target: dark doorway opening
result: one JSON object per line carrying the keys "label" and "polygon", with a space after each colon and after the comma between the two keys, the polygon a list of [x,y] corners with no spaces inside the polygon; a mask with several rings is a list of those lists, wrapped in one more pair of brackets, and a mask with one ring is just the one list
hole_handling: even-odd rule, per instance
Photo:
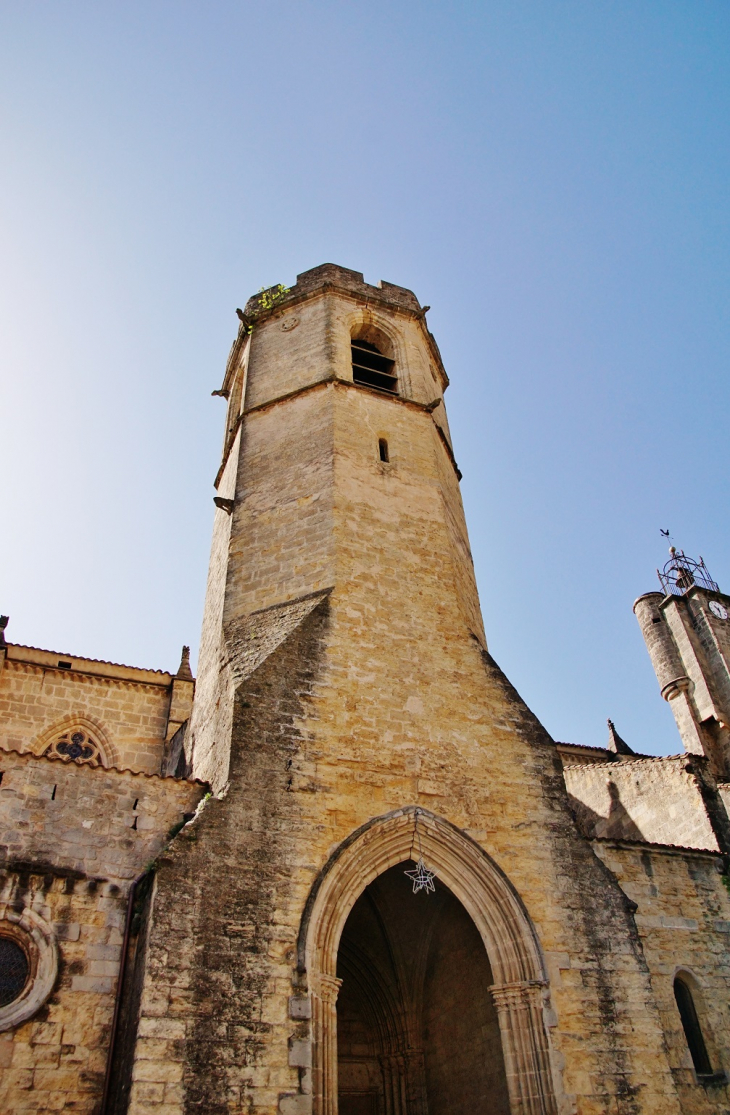
{"label": "dark doorway opening", "polygon": [[353,908],[343,931],[338,954],[338,976],[343,980],[337,1004],[339,1115],[510,1115],[497,1015],[489,990],[493,981],[486,950],[473,921],[449,889],[436,881],[436,894],[414,893],[404,871],[414,866],[405,862],[386,872],[365,889]]}

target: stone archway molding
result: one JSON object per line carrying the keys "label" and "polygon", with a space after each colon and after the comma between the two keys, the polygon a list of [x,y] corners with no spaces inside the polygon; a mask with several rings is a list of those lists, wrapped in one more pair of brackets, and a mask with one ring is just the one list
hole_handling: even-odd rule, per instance
{"label": "stone archway molding", "polygon": [[553,1115],[557,1112],[543,1012],[548,983],[539,941],[523,903],[502,870],[474,840],[446,820],[420,807],[409,806],[369,821],[337,847],[313,885],[301,922],[298,944],[299,981],[306,979],[311,998],[312,1054],[311,1098],[313,1115],[337,1115],[337,1034],[336,1003],[340,982],[336,977],[338,945],[349,913],[362,892],[378,875],[411,857],[416,807],[423,854],[428,866],[463,905],[477,927],[486,948],[495,982],[490,989],[498,1014],[512,1115]]}
{"label": "stone archway molding", "polygon": [[46,1001],[54,988],[58,971],[58,948],[52,926],[30,906],[18,911],[8,904],[0,908],[0,935],[14,940],[24,951],[28,959],[29,975],[25,988],[19,997],[0,1009],[0,1032],[13,1028],[32,1017]]}
{"label": "stone archway molding", "polygon": [[36,756],[41,756],[56,739],[65,733],[74,729],[80,729],[90,736],[98,748],[101,766],[105,768],[118,766],[119,760],[118,755],[102,723],[95,718],[83,713],[72,713],[56,721],[37,736],[30,745],[30,749]]}

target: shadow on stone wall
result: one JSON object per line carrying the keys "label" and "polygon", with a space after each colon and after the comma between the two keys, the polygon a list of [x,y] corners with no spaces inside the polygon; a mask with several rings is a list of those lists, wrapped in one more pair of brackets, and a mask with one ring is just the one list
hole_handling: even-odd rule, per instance
{"label": "shadow on stone wall", "polygon": [[599,837],[615,839],[638,840],[646,840],[645,835],[629,814],[621,799],[619,787],[610,779],[607,785],[610,801],[608,815],[604,817],[574,796],[569,794],[569,800],[579,828],[584,835],[589,838]]}

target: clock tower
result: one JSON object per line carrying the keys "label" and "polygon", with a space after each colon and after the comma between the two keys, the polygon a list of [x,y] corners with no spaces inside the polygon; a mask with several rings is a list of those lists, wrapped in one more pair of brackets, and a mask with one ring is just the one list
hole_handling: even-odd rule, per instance
{"label": "clock tower", "polygon": [[663,591],[644,594],[636,601],[634,608],[664,697],[671,707],[685,748],[688,752],[706,756],[713,774],[721,782],[730,781],[730,599],[711,578],[702,558],[697,561],[671,546],[669,560],[658,574]]}

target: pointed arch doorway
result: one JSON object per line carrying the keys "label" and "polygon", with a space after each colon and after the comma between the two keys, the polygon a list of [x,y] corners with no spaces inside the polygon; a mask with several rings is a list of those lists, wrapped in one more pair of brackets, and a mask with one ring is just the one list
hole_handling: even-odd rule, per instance
{"label": "pointed arch doorway", "polygon": [[435,894],[415,893],[404,873],[412,864],[403,862],[376,878],[357,900],[345,924],[338,951],[337,976],[342,982],[337,1001],[338,1072],[338,1115],[469,1115],[483,1111],[493,1115],[509,1115],[509,1102],[497,1012],[488,988],[494,983],[487,954],[474,923],[448,888],[436,881]]}
{"label": "pointed arch doorway", "polygon": [[[336,849],[312,888],[300,927],[298,967],[311,995],[312,1108],[314,1115],[339,1115],[338,1052],[342,1054],[343,1115],[455,1115],[460,1110],[440,1103],[464,1103],[470,1094],[465,1083],[455,1100],[446,1101],[448,1058],[455,1047],[454,1036],[438,1018],[457,1017],[458,1009],[447,1002],[450,984],[449,966],[456,963],[448,944],[455,941],[465,962],[477,955],[474,930],[483,950],[470,983],[480,982],[469,1024],[482,1024],[484,1032],[464,1071],[468,1072],[478,1056],[489,1056],[487,1071],[503,1080],[497,1099],[511,1115],[555,1115],[556,1105],[543,1012],[547,983],[539,945],[528,915],[509,881],[482,848],[450,823],[421,809],[418,814],[424,857],[442,885],[443,934],[434,938],[438,917],[430,933],[420,935],[414,945],[408,916],[392,918],[392,879],[411,854],[415,807],[408,807],[366,823]],[[427,954],[415,963],[424,973],[420,992],[393,992],[406,968],[389,957],[383,970],[383,954],[402,947]],[[342,1047],[338,1050],[338,995],[349,979],[339,1012],[343,1030]],[[501,1063],[495,1042],[490,1000],[500,1029]],[[468,1110],[486,1115],[493,1109],[476,1101]],[[418,1025],[423,1038],[420,1048],[413,1039]],[[426,1055],[430,1049],[435,1062],[427,1068]],[[379,891],[366,892],[379,879]],[[435,895],[412,896],[427,901]],[[373,1068],[376,1058],[381,1080]]]}

